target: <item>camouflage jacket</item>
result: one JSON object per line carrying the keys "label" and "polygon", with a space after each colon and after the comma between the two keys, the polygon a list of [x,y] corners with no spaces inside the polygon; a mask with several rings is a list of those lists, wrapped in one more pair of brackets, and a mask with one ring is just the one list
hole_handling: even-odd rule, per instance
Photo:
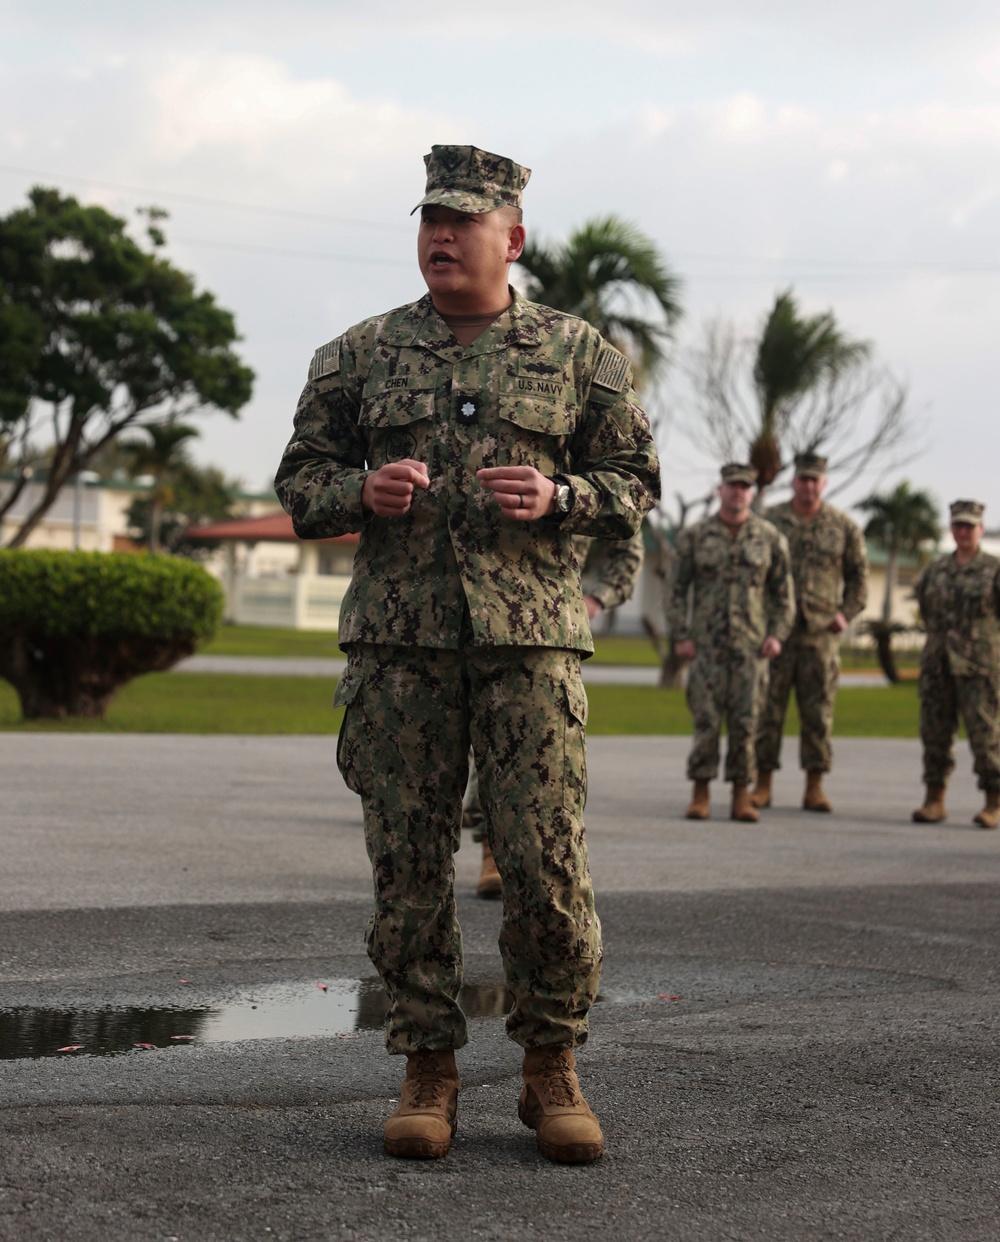
{"label": "camouflage jacket", "polygon": [[[361,531],[352,580],[340,613],[339,644],[359,642],[456,648],[466,611],[476,645],[522,645],[594,650],[571,537],[578,533],[616,540],[631,537],[659,496],[659,465],[647,418],[635,399],[629,362],[584,321],[528,302],[516,295],[509,309],[464,350],[438,315],[429,297],[358,325],[316,352],[274,486],[300,537],[319,538]],[[531,465],[547,476],[564,475],[574,491],[574,506],[566,517],[524,522],[502,519],[496,501],[474,476],[480,467]],[[426,463],[431,487],[416,491],[408,515],[389,519],[362,511],[361,494],[366,473],[403,457]]]}
{"label": "camouflage jacket", "polygon": [[812,520],[804,521],[789,502],[768,509],[765,516],[786,536],[789,546],[798,613],[807,631],[814,633],[825,631],[839,611],[849,621],[861,613],[867,601],[868,566],[864,540],[860,529],[846,514],[824,503]]}
{"label": "camouflage jacket", "polygon": [[577,534],[573,538],[574,551],[583,577],[583,590],[599,601],[605,610],[617,607],[629,600],[634,592],[644,559],[644,546],[641,530],[629,539],[615,541],[597,540]]}
{"label": "camouflage jacket", "polygon": [[983,676],[993,678],[1000,676],[1000,560],[980,550],[967,564],[961,566],[953,554],[939,558],[926,568],[918,581],[915,592],[927,633],[922,663],[929,664],[945,659],[952,675],[956,677]]}
{"label": "camouflage jacket", "polygon": [[717,514],[680,531],[677,538],[677,562],[667,606],[668,632],[674,642],[692,638],[703,653],[706,646],[715,651],[729,647],[745,652],[756,651],[768,635],[785,641],[795,620],[795,599],[786,538],[768,521],[752,513],[733,536]]}

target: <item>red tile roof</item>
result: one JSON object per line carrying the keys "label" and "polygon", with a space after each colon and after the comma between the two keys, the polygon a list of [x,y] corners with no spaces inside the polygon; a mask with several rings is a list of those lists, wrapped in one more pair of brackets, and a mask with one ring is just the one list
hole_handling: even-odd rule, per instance
{"label": "red tile roof", "polygon": [[[277,513],[258,517],[232,520],[213,524],[189,527],[186,533],[190,538],[222,541],[273,542],[301,542],[293,529],[291,517],[285,513]],[[333,538],[309,542],[356,544],[360,538],[356,532]]]}

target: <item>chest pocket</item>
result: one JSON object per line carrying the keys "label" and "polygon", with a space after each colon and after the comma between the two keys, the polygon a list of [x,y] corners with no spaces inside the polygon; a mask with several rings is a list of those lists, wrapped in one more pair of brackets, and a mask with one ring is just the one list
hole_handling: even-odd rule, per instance
{"label": "chest pocket", "polygon": [[990,611],[992,579],[980,574],[965,576],[956,592],[957,600],[950,602],[953,613],[968,621],[978,620],[987,616]]}
{"label": "chest pocket", "polygon": [[365,387],[358,422],[369,434],[368,462],[371,468],[376,469],[384,464],[406,458],[426,461],[430,446],[430,438],[434,420],[436,389],[393,389],[382,386],[373,388]]}
{"label": "chest pocket", "polygon": [[757,585],[761,584],[765,578],[770,559],[769,547],[764,543],[752,540],[741,545],[739,552],[739,567],[737,572],[750,583]]}
{"label": "chest pocket", "polygon": [[845,539],[843,531],[835,527],[831,527],[818,533],[816,540],[816,549],[819,559],[828,562],[839,562],[843,556]]}
{"label": "chest pocket", "polygon": [[731,541],[720,538],[710,538],[700,541],[695,548],[695,565],[700,577],[713,577],[724,574],[732,556]]}
{"label": "chest pocket", "polygon": [[553,385],[554,392],[516,391],[504,385],[498,401],[499,464],[533,466],[546,476],[570,469],[568,443],[578,421],[578,409],[574,390]]}

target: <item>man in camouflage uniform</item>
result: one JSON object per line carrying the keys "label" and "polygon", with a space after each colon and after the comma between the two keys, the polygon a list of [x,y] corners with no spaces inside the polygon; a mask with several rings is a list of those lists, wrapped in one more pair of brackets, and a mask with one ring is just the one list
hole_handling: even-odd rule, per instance
{"label": "man in camouflage uniform", "polygon": [[802,807],[815,812],[830,812],[833,808],[823,788],[823,775],[831,770],[833,709],[840,669],[840,638],[851,620],[863,610],[867,597],[867,560],[863,536],[858,526],[845,514],[822,501],[827,481],[827,459],[813,453],[796,455],[792,501],[769,508],[765,515],[785,536],[789,545],[797,606],[795,627],[771,667],[768,693],[759,728],[756,749],[758,776],[751,800],[758,809],[771,805],[773,771],[779,768],[783,728],[790,692],[794,685],[801,724],[800,763],[807,776]]}
{"label": "man in camouflage uniform", "polygon": [[701,820],[709,816],[709,783],[719,771],[721,723],[727,724],[726,780],[732,784],[731,818],[755,823],[760,816],[751,803],[748,788],[755,776],[754,745],[758,720],[767,685],[769,662],[778,656],[794,621],[794,592],[786,540],[774,526],[751,511],[756,472],[753,467],[733,463],[722,467],[719,512],[678,533],[676,570],[667,606],[667,624],[678,658],[691,661],[687,693],[695,734],[687,772],[695,791],[685,817]]}
{"label": "man in camouflage uniform", "polygon": [[357,325],[315,353],[275,485],[303,538],[361,532],[352,581],[341,610],[339,640],[349,659],[334,701],[345,706],[337,763],[348,785],[362,797],[367,848],[374,869],[375,909],[367,931],[368,950],[388,994],[386,1047],[408,1057],[399,1106],[384,1125],[384,1148],[395,1156],[436,1157],[446,1155],[454,1132],[459,1080],[453,1052],[467,1041],[466,1019],[457,1002],[462,976],[462,948],[452,888],[469,742],[480,773],[490,841],[505,891],[500,947],[508,986],[515,999],[506,1030],[525,1050],[518,1112],[547,1157],[571,1163],[594,1160],[604,1152],[600,1127],[579,1090],[572,1049],[587,1039],[587,1012],[596,995],[602,953],[584,836],[586,702],[579,661],[594,650],[572,547],[572,534],[630,538],[659,494],[659,468],[648,422],[634,395],[630,363],[581,320],[524,301],[508,284],[509,267],[524,247],[519,200],[530,170],[474,147],[438,146],[426,158],[427,192],[419,205],[418,261],[428,292],[421,300]]}
{"label": "man in camouflage uniform", "polygon": [[950,506],[951,530],[957,550],[935,561],[922,573],[915,592],[926,631],[919,672],[920,723],[926,793],[923,805],[912,813],[914,822],[940,822],[946,818],[945,790],[954,767],[954,742],[960,716],[965,723],[980,789],[985,791],[985,806],[973,819],[981,828],[996,828],[1000,820],[1000,581],[1000,560],[980,550],[984,504],[970,500],[957,500]]}
{"label": "man in camouflage uniform", "polygon": [[[641,569],[644,553],[641,529],[629,539],[616,541],[594,540],[587,536],[573,535],[574,555],[583,578],[584,600],[590,622],[602,611],[619,606],[631,598]],[[472,828],[473,841],[482,845],[481,871],[476,889],[477,895],[485,899],[502,897],[502,881],[491,851],[485,828],[474,756],[470,756],[469,776],[463,800],[463,827]],[[598,561],[595,567],[588,563],[588,558]]]}

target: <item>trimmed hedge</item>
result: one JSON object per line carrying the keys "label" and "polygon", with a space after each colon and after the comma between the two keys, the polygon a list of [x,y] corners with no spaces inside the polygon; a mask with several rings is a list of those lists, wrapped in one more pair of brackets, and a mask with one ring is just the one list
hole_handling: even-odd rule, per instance
{"label": "trimmed hedge", "polygon": [[18,549],[0,551],[0,676],[16,687],[25,719],[101,716],[117,689],[139,674],[166,669],[214,633],[223,616],[224,598],[220,585],[199,565],[165,556]]}
{"label": "trimmed hedge", "polygon": [[142,635],[148,637],[190,636],[201,640],[212,636],[223,618],[224,598],[220,585],[202,567],[188,561],[161,556],[127,553],[71,552],[44,550],[0,550],[0,632],[24,631],[47,637],[115,635]]}

